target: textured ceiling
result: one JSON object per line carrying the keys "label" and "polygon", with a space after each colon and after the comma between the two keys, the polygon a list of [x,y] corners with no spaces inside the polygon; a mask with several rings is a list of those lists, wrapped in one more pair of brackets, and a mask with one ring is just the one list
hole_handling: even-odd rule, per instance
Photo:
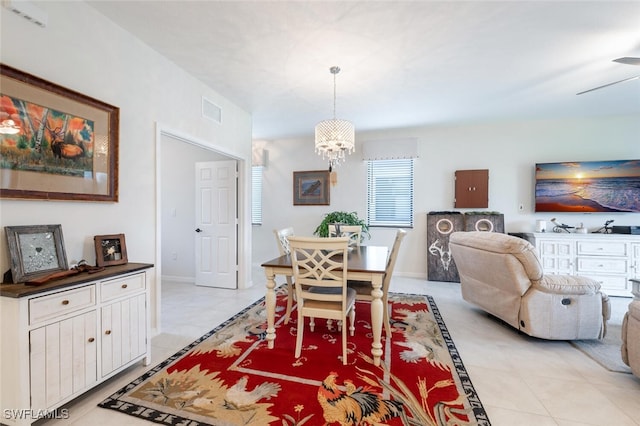
{"label": "textured ceiling", "polygon": [[94,8],[236,104],[253,114],[253,139],[271,139],[310,135],[316,123],[333,115],[333,78],[328,69],[337,64],[342,70],[337,77],[337,117],[353,121],[357,131],[416,126],[519,119],[537,119],[630,114],[640,114],[640,79],[577,96],[578,92],[640,74],[640,67],[612,62],[615,58],[626,56],[640,57],[640,1],[626,2],[609,1],[571,2],[514,1],[500,2],[472,1],[351,2],[263,1],[88,1]]}

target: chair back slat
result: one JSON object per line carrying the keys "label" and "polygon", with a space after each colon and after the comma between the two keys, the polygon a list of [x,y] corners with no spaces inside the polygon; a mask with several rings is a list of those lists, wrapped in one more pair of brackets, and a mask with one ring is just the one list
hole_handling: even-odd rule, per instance
{"label": "chair back slat", "polygon": [[[330,301],[343,301],[343,293],[346,293],[346,273],[348,266],[348,237],[332,238],[319,238],[291,237],[289,240],[292,258],[292,263],[296,285],[300,286],[300,294],[306,299]],[[314,287],[313,291],[309,291],[308,287]]]}
{"label": "chair back slat", "polygon": [[335,224],[328,224],[329,237],[349,237],[349,246],[360,246],[362,231],[362,227],[359,225],[347,225],[335,223]]}
{"label": "chair back slat", "polygon": [[391,279],[396,262],[398,254],[402,241],[406,235],[408,231],[401,229],[397,229],[396,236],[388,258],[382,289],[385,294],[387,293],[389,288]]}
{"label": "chair back slat", "polygon": [[294,229],[291,227],[280,229],[274,229],[274,233],[278,244],[278,248],[281,256],[290,254],[290,250],[288,238],[294,235]]}

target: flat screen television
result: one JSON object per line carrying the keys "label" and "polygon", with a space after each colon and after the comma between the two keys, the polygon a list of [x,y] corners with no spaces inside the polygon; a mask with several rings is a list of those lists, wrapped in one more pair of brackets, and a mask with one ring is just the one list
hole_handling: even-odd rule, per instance
{"label": "flat screen television", "polygon": [[618,160],[616,161],[591,161],[547,163],[537,163],[535,174],[535,212],[640,212],[640,160]]}

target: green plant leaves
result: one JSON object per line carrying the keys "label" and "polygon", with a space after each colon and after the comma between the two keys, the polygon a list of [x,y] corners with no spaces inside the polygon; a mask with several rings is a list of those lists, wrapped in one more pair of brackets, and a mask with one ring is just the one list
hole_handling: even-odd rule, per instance
{"label": "green plant leaves", "polygon": [[329,237],[328,224],[337,223],[347,225],[358,225],[362,227],[362,234],[363,234],[370,238],[370,234],[365,220],[359,218],[356,212],[335,211],[325,215],[322,221],[314,231],[314,235],[321,237]]}

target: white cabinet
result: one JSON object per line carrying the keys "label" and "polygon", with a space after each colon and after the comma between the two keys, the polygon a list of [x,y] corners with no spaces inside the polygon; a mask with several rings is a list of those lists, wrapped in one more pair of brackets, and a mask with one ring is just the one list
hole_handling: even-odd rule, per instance
{"label": "white cabinet", "polygon": [[638,277],[640,265],[640,236],[634,235],[606,234],[535,233],[535,234],[526,234],[527,239],[535,245],[538,250],[545,273],[582,275],[592,278],[600,282],[604,292],[611,296],[631,296],[631,284],[629,279]]}
{"label": "white cabinet", "polygon": [[0,316],[2,324],[0,360],[1,390],[3,415],[1,423],[28,425],[129,366],[143,359],[146,366],[150,361],[149,322],[148,317],[149,292],[145,271],[154,265],[144,264],[128,264],[110,267],[92,276],[85,274],[60,280],[61,286],[51,282],[41,287],[29,287],[22,284],[1,284],[0,289]]}

